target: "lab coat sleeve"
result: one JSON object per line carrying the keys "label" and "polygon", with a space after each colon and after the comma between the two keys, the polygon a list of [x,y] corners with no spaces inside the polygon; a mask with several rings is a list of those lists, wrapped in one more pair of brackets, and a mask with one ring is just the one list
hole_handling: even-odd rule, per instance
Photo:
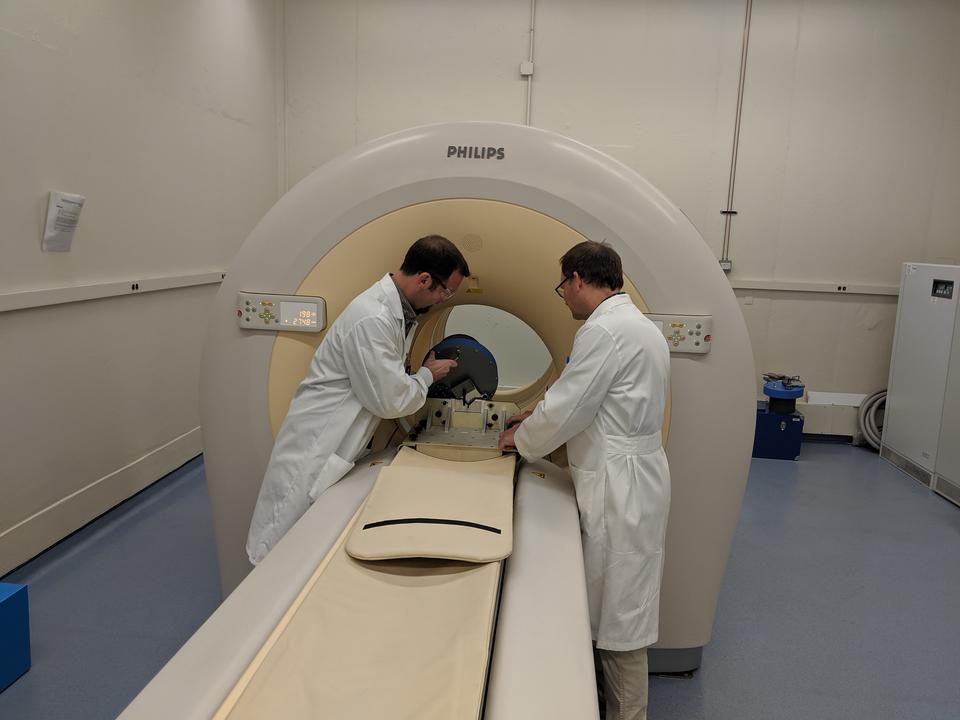
{"label": "lab coat sleeve", "polygon": [[549,389],[530,417],[523,421],[515,435],[516,448],[524,458],[535,459],[543,457],[589,427],[596,417],[602,403],[613,383],[620,368],[619,356],[613,339],[605,328],[597,325],[583,327],[576,337],[569,362],[560,377]]}
{"label": "lab coat sleeve", "polygon": [[397,418],[414,413],[424,405],[427,396],[430,374],[428,369],[422,368],[416,374],[410,375],[405,372],[402,352],[396,346],[395,332],[388,325],[386,319],[379,317],[368,317],[360,321],[345,337],[344,355],[347,372],[351,383],[351,388],[363,406],[376,416],[386,419]]}

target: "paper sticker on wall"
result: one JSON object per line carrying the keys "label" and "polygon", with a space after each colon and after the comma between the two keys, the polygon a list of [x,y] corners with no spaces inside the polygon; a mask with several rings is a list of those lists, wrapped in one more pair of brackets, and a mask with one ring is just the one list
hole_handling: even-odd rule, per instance
{"label": "paper sticker on wall", "polygon": [[62,252],[69,251],[85,200],[84,196],[74,194],[51,191],[49,199],[42,246],[43,251]]}

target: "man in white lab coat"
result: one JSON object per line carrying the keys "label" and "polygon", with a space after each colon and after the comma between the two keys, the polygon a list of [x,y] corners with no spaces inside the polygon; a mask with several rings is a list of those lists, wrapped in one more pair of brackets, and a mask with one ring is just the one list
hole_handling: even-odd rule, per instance
{"label": "man in white lab coat", "polygon": [[409,248],[399,272],[388,274],[352,301],[329,328],[292,400],[287,415],[276,438],[252,518],[246,548],[251,563],[258,563],[324,491],[346,475],[369,443],[381,419],[394,419],[414,413],[425,404],[429,385],[448,374],[457,362],[430,357],[415,374],[407,374],[404,363],[417,327],[416,316],[452,296],[470,270],[460,251],[448,239],[434,234],[418,240]]}
{"label": "man in white lab coat", "polygon": [[637,309],[628,295],[623,292],[621,259],[609,245],[586,241],[570,249],[561,260],[562,279],[556,289],[575,319],[586,321],[576,334],[568,365],[534,410],[511,418],[499,442],[502,449],[516,448],[525,459],[541,458],[565,443],[580,513],[585,570],[593,636],[601,658],[608,720],[632,720],[647,717],[647,647],[657,641],[664,542],[670,498],[669,471],[660,436],[669,384],[669,352],[663,333]]}

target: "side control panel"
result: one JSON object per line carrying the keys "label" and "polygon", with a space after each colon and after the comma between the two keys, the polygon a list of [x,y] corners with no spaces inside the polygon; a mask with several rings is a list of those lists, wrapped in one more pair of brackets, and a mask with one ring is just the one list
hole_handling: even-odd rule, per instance
{"label": "side control panel", "polygon": [[709,352],[713,340],[712,327],[712,315],[680,315],[652,314],[646,316],[657,325],[663,333],[667,341],[671,353],[681,353],[704,354]]}
{"label": "side control panel", "polygon": [[321,332],[326,326],[325,299],[318,297],[279,295],[259,293],[241,292],[237,295],[236,314],[239,326],[244,329],[292,332]]}

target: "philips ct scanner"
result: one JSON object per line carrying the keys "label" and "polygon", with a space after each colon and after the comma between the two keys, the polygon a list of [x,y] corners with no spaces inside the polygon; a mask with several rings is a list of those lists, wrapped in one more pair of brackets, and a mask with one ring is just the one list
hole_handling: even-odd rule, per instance
{"label": "philips ct scanner", "polygon": [[[696,669],[711,628],[750,461],[755,409],[753,359],[746,328],[733,292],[711,251],[683,213],[635,172],[592,148],[550,132],[509,124],[467,121],[416,128],[366,143],[325,164],[283,196],[244,242],[216,298],[204,349],[201,398],[206,473],[215,525],[223,590],[229,597],[125,711],[124,719],[300,717],[413,718],[597,718],[598,713],[576,502],[567,472],[546,459],[528,464],[494,449],[506,413],[532,407],[562,370],[579,325],[554,293],[562,253],[585,238],[610,243],[622,257],[627,293],[663,330],[671,350],[671,401],[663,433],[673,484],[661,602],[660,639],[649,657],[652,672]],[[447,236],[463,251],[472,273],[452,300],[435,308],[421,322],[409,356],[413,367],[443,336],[452,305],[482,303],[523,319],[542,339],[553,361],[536,383],[470,405],[433,399],[414,417],[382,423],[370,450],[344,479],[325,492],[253,572],[244,552],[245,536],[276,432],[325,329],[354,297],[399,265],[409,244],[428,233]],[[420,536],[382,520],[391,513],[469,517],[458,529],[427,527]]]}

